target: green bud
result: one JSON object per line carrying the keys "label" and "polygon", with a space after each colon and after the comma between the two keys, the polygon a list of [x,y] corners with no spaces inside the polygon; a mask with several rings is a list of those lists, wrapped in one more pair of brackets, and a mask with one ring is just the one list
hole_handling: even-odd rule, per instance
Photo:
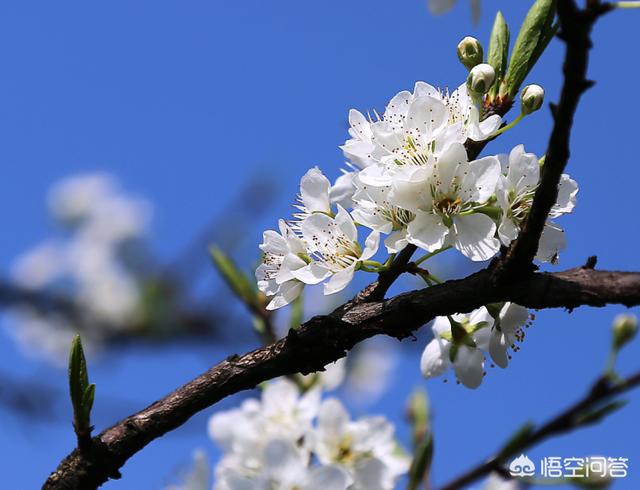
{"label": "green bud", "polygon": [[467,81],[467,86],[471,92],[477,95],[482,95],[487,93],[495,80],[495,71],[491,65],[485,63],[481,63],[473,67],[470,72]]}
{"label": "green bud", "polygon": [[538,85],[533,84],[525,87],[521,94],[521,111],[523,115],[528,115],[540,109],[544,101],[544,89]]}
{"label": "green bud", "polygon": [[618,350],[631,341],[635,336],[638,330],[638,321],[636,315],[619,314],[621,315],[616,316],[613,322],[613,337],[614,349]]}
{"label": "green bud", "polygon": [[483,62],[483,49],[481,43],[475,38],[467,36],[457,45],[457,55],[462,64],[470,71],[475,66]]}

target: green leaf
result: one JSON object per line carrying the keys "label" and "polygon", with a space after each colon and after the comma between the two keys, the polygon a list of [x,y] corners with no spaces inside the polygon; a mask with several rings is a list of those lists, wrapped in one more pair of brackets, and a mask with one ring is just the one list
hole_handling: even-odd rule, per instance
{"label": "green leaf", "polygon": [[257,306],[257,295],[252,283],[244,273],[239,270],[233,262],[222,250],[215,246],[211,246],[209,250],[214,264],[218,271],[232,291],[244,302],[249,305]]}
{"label": "green leaf", "polygon": [[81,413],[82,409],[82,398],[89,384],[87,367],[80,336],[76,334],[72,341],[69,359],[69,367],[68,372],[69,380],[70,396],[75,413]]}
{"label": "green leaf", "polygon": [[90,416],[94,401],[96,384],[92,384],[88,386],[83,395],[82,402],[82,408],[83,420],[86,426],[90,426]]}
{"label": "green leaf", "polygon": [[524,447],[523,443],[530,437],[534,430],[534,424],[530,422],[527,422],[519,428],[502,447],[496,456],[496,460],[500,461],[505,459],[519,451]]}
{"label": "green leaf", "polygon": [[529,11],[523,22],[514,45],[508,69],[505,78],[505,89],[501,90],[501,94],[506,93],[511,99],[515,96],[524,80],[548,43],[553,36],[552,31],[552,24],[555,13],[555,0],[537,0]]}
{"label": "green leaf", "polygon": [[428,432],[425,436],[421,444],[418,445],[409,471],[409,483],[407,487],[408,490],[416,490],[421,487],[422,483],[429,471],[432,462],[434,446],[432,434]]}
{"label": "green leaf", "polygon": [[618,400],[603,405],[592,410],[584,412],[578,415],[575,421],[576,426],[581,426],[594,424],[599,422],[604,418],[610,415],[623,407],[627,404],[627,400]]}
{"label": "green leaf", "polygon": [[496,74],[496,80],[490,90],[489,96],[492,101],[498,93],[498,89],[506,73],[509,47],[510,35],[509,28],[501,12],[499,10],[495,18],[490,38],[489,48],[487,58],[487,63],[491,65],[494,69]]}

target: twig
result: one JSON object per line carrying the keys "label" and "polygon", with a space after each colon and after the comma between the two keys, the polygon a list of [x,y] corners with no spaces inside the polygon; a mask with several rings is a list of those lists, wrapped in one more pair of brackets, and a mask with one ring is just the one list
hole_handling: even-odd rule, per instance
{"label": "twig", "polygon": [[460,489],[481,478],[495,471],[505,474],[502,466],[507,460],[523,450],[537,444],[543,440],[553,436],[571,431],[586,424],[580,420],[585,412],[594,409],[607,400],[640,385],[640,371],[618,383],[613,384],[605,377],[598,380],[584,397],[573,405],[548,421],[537,429],[532,431],[508,451],[493,456],[462,474],[443,486],[440,490],[455,490]]}

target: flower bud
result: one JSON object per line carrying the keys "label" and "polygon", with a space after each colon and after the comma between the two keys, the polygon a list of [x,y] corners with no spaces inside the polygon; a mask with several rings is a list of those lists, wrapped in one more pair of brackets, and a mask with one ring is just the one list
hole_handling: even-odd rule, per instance
{"label": "flower bud", "polygon": [[636,315],[630,315],[620,314],[615,317],[613,323],[613,339],[614,347],[617,351],[632,340],[635,336],[638,330],[638,321]]}
{"label": "flower bud", "polygon": [[469,70],[483,61],[483,49],[481,43],[475,38],[467,36],[457,45],[457,54],[462,64]]}
{"label": "flower bud", "polygon": [[472,93],[479,94],[484,94],[488,92],[495,79],[495,70],[488,64],[482,63],[473,67],[470,72],[467,81],[467,86]]}
{"label": "flower bud", "polygon": [[533,84],[527,86],[522,90],[521,97],[521,111],[523,115],[528,115],[538,110],[542,106],[544,99],[544,89],[538,85]]}

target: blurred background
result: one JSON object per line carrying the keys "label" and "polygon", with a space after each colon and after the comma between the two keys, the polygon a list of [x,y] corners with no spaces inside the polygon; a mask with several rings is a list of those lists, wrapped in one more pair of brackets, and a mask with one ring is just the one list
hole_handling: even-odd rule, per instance
{"label": "blurred background", "polygon": [[[389,97],[419,80],[454,89],[466,76],[454,50],[460,38],[472,34],[486,44],[496,10],[501,9],[514,32],[531,2],[483,0],[478,23],[473,21],[471,2],[459,0],[446,15],[432,16],[423,0],[296,2],[287,0],[227,2],[195,1],[33,2],[0,3],[0,221],[4,227],[0,244],[0,380],[1,454],[4,488],[37,488],[74,445],[65,367],[70,338],[80,330],[88,354],[90,374],[97,387],[93,421],[98,431],[155,400],[230,355],[259,346],[250,316],[230,293],[210,263],[207,246],[215,243],[248,272],[257,264],[262,229],[276,227],[277,217],[290,215],[300,176],[316,164],[333,180],[345,162],[338,146],[346,140],[348,109],[382,111]],[[507,370],[490,369],[481,387],[474,391],[438,379],[426,382],[419,373],[419,357],[429,336],[424,331],[413,341],[372,340],[350,356],[348,378],[337,392],[354,414],[383,413],[396,423],[400,437],[408,447],[409,432],[403,402],[417,386],[427,388],[432,404],[436,451],[432,475],[438,485],[494,452],[525,420],[542,421],[581,396],[606,363],[612,318],[624,308],[539,311],[522,347]],[[560,220],[570,243],[555,269],[583,265],[588,256],[597,254],[599,268],[638,270],[638,104],[635,89],[640,74],[635,43],[628,42],[639,20],[637,10],[607,15],[597,26],[590,74],[598,83],[586,95],[576,118],[569,172],[581,185],[575,213]],[[124,466],[122,480],[108,483],[104,488],[163,489],[191,466],[193,450],[200,449],[212,464],[219,455],[206,433],[207,419],[216,411],[236,405],[247,393],[225,400],[144,449]],[[640,448],[629,432],[637,429],[640,394],[632,392],[630,405],[595,427],[546,442],[527,453],[531,459],[599,455],[630,458],[629,477],[613,488],[640,488]],[[543,109],[488,146],[490,153],[506,152],[523,141],[528,151],[544,154],[551,123],[549,112]],[[527,81],[545,86],[548,100],[557,100],[563,46],[555,40]],[[433,271],[442,277],[462,276],[472,271],[469,264],[450,252],[434,260]],[[304,317],[325,312],[349,296],[325,298],[318,290],[308,289]],[[638,368],[638,343],[623,351],[619,364],[622,375]],[[274,321],[285,329],[289,312],[283,310]],[[394,291],[421,286],[408,278]]]}

